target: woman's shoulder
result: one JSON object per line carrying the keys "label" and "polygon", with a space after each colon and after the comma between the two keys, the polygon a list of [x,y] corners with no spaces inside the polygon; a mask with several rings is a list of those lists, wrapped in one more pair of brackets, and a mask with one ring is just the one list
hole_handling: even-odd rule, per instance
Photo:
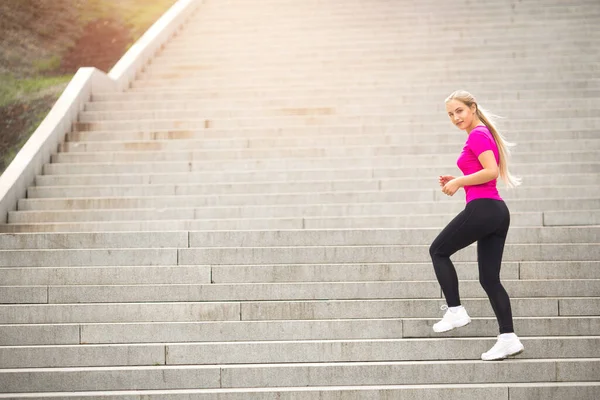
{"label": "woman's shoulder", "polygon": [[494,141],[493,136],[489,129],[485,126],[475,126],[477,127],[473,128],[469,134],[468,139],[467,141],[470,142],[474,140],[481,140],[485,139],[489,140]]}
{"label": "woman's shoulder", "polygon": [[491,133],[488,127],[484,125],[477,125],[471,132],[471,134],[476,133],[480,134],[491,135]]}
{"label": "woman's shoulder", "polygon": [[495,142],[493,136],[487,127],[483,126],[476,126],[469,134],[466,144],[473,151],[478,155],[482,152],[489,149],[493,149],[496,147]]}

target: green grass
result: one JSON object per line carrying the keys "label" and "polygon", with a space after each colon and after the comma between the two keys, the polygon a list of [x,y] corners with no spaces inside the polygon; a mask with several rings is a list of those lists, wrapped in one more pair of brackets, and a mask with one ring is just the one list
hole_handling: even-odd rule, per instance
{"label": "green grass", "polygon": [[55,70],[59,68],[61,63],[61,59],[59,55],[55,55],[46,59],[36,60],[32,63],[34,67],[37,72],[42,73]]}
{"label": "green grass", "polygon": [[[4,154],[0,154],[0,173],[12,161],[18,152],[45,117],[53,100],[57,99],[68,82],[72,79],[72,75],[60,76],[46,76],[51,72],[58,69],[62,61],[60,54],[45,58],[34,59],[36,54],[32,54],[34,61],[30,64],[32,68],[25,71],[15,71],[4,73],[0,70],[0,108],[14,104],[24,103],[31,107],[20,118],[27,118],[23,133],[19,133],[18,143],[13,144],[6,148]],[[78,24],[82,27],[92,21],[105,18],[119,20],[130,28],[130,42],[129,46],[133,45],[150,26],[176,2],[176,0],[87,0],[79,7],[78,16]],[[1,57],[10,57],[9,51]]]}
{"label": "green grass", "polygon": [[[84,24],[100,18],[112,18],[116,17],[120,19],[131,28],[130,46],[163,14],[174,4],[177,0],[122,0],[118,2],[103,0],[88,0],[85,9],[81,9],[80,22]],[[58,54],[50,57],[33,61],[33,76],[26,78],[16,78],[16,74],[0,73],[0,107],[35,97],[36,92],[43,93],[45,89],[68,82],[73,76],[44,76],[45,73],[55,70],[61,65],[61,59]]]}
{"label": "green grass", "polygon": [[27,99],[44,90],[55,86],[65,84],[72,79],[72,75],[48,77],[39,77],[23,79],[18,79],[10,74],[2,74],[0,77],[0,107],[4,106]]}
{"label": "green grass", "polygon": [[118,2],[108,2],[105,0],[88,0],[87,7],[82,13],[80,20],[85,23],[101,18],[118,17],[131,28],[131,45],[161,16],[178,0],[122,0]]}
{"label": "green grass", "polygon": [[11,163],[18,153],[38,127],[45,118],[47,114],[47,110],[42,110],[29,117],[27,123],[26,131],[22,135],[17,143],[11,146],[5,153],[1,155],[0,162],[0,173],[3,173],[10,163]]}
{"label": "green grass", "polygon": [[122,1],[121,6],[123,9],[123,15],[125,22],[129,24],[132,28],[132,35],[137,38],[138,38],[161,16],[175,3],[175,0],[156,0],[149,2],[144,8],[139,8],[139,4],[134,1]]}

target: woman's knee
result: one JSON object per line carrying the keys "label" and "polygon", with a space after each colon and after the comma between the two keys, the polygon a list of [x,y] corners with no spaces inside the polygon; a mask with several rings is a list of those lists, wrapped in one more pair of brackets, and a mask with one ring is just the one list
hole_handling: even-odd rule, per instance
{"label": "woman's knee", "polygon": [[438,257],[442,256],[439,251],[439,247],[435,242],[431,244],[429,248],[429,253],[431,258],[434,259],[437,257]]}
{"label": "woman's knee", "polygon": [[488,293],[492,293],[502,288],[502,285],[499,278],[493,277],[484,277],[480,276],[479,279],[480,284],[484,290]]}

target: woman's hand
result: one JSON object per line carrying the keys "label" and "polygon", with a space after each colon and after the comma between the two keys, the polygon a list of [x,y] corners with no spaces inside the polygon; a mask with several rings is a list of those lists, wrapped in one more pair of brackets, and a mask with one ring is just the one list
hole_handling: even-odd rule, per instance
{"label": "woman's hand", "polygon": [[442,188],[442,192],[446,194],[446,195],[453,196],[462,186],[460,182],[459,178],[453,178],[445,184]]}
{"label": "woman's hand", "polygon": [[444,187],[448,182],[456,178],[453,176],[445,175],[447,176],[441,176],[439,177],[439,181],[440,187]]}

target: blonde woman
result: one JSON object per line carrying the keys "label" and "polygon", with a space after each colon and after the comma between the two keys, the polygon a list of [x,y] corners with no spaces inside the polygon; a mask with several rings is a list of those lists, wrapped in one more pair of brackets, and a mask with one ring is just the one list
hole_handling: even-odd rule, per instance
{"label": "blonde woman", "polygon": [[441,321],[433,325],[434,332],[445,332],[468,324],[471,320],[460,300],[457,273],[449,256],[477,241],[477,254],[480,282],[487,294],[499,325],[500,334],[495,345],[481,356],[483,361],[498,360],[520,353],[525,349],[513,329],[512,313],[509,296],[500,281],[500,269],[505,241],[510,223],[510,213],[505,203],[498,193],[496,182],[499,175],[510,188],[521,183],[509,173],[507,162],[509,145],[499,133],[471,94],[464,91],[455,91],[446,100],[446,108],[452,123],[468,134],[465,145],[457,161],[458,166],[464,175],[460,177],[440,176],[438,180],[444,194],[452,196],[462,187],[466,193],[466,208],[448,224],[431,244],[430,253],[437,278],[448,305],[441,308],[447,310]]}

